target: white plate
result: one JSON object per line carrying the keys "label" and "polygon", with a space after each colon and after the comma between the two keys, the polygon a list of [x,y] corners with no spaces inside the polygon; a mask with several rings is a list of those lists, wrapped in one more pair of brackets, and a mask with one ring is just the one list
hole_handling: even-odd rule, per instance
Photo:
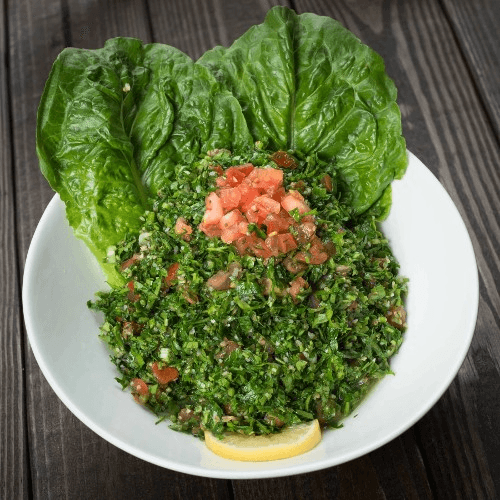
{"label": "white plate", "polygon": [[63,204],[56,194],[41,219],[33,238],[26,261],[23,289],[24,315],[30,343],[41,370],[60,399],[85,424],[106,440],[137,457],[158,465],[185,473],[218,478],[262,478],[304,473],[340,464],[372,451],[401,434],[425,414],[446,390],[463,362],[473,335],[478,306],[478,278],[473,248],[463,221],[446,191],[426,167],[410,153],[409,167],[404,179],[393,183],[393,204],[390,216],[383,224],[383,228],[401,265],[401,274],[410,278],[407,306],[408,327],[402,347],[391,363],[396,375],[385,377],[352,416],[345,420],[343,429],[325,432],[321,443],[309,453],[289,459],[264,463],[235,462],[214,456],[199,439],[170,430],[166,424],[155,425],[155,416],[134,402],[128,391],[124,393],[114,379],[117,374],[106,347],[98,338],[99,317],[87,309],[86,302],[94,297],[95,292],[106,288],[104,277],[91,253],[81,241],[76,239],[66,221]]}

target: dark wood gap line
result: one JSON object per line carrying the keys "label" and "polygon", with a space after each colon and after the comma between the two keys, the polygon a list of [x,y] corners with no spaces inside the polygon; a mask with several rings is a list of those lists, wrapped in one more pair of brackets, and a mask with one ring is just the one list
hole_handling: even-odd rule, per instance
{"label": "dark wood gap line", "polygon": [[[420,430],[418,422],[414,426],[414,436],[415,444],[420,454],[428,483],[430,488],[431,494],[433,499],[437,499],[439,490],[438,487],[435,474],[433,472],[430,458],[428,456],[426,448],[424,444],[424,440],[425,438]],[[439,400],[435,403],[438,404]]]}
{"label": "dark wood gap line", "polygon": [[[25,367],[28,354],[28,345],[27,334],[23,319],[24,317],[22,299],[22,268],[20,251],[21,245],[19,240],[22,232],[16,231],[14,238],[14,246],[16,257],[15,261],[16,265],[15,273],[16,273],[18,286],[16,292],[19,303],[19,324],[21,359],[22,366],[21,373],[23,395],[22,410],[24,418],[22,423],[25,438],[23,445],[25,450],[27,473],[26,472],[27,481],[26,490],[30,499],[34,497],[33,490],[33,474],[32,458],[30,452],[30,436],[28,422],[28,411],[27,398],[28,390],[27,375]],[[4,40],[5,58],[4,62],[7,73],[5,80],[5,87],[6,93],[5,97],[7,118],[9,134],[10,160],[10,169],[11,175],[10,184],[10,188],[12,192],[12,203],[14,228],[19,225],[17,208],[19,204],[17,197],[16,180],[16,165],[13,121],[12,90],[11,72],[10,47],[9,4],[9,0],[3,0],[4,20]]]}
{"label": "dark wood gap line", "polygon": [[151,42],[157,42],[156,37],[154,31],[152,20],[150,5],[149,0],[144,1],[144,6],[146,14],[146,20],[149,37],[149,38]]}
{"label": "dark wood gap line", "polygon": [[229,498],[229,500],[235,500],[235,493],[233,483],[234,485],[234,480],[226,480],[227,486],[227,490]]}
{"label": "dark wood gap line", "polygon": [[71,47],[73,42],[72,41],[71,31],[70,12],[68,0],[61,0],[61,4],[62,24],[64,39],[65,47]]}

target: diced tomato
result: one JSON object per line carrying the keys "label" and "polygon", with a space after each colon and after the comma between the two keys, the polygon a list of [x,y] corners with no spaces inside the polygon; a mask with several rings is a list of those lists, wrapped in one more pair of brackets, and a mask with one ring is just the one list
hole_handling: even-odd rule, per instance
{"label": "diced tomato", "polygon": [[247,177],[244,182],[244,183],[248,184],[262,192],[266,192],[266,190],[276,188],[283,184],[283,170],[277,169],[270,167],[265,168],[257,168],[252,171]]}
{"label": "diced tomato", "polygon": [[237,239],[241,237],[246,235],[248,230],[248,222],[240,222],[239,223],[227,228],[228,229],[223,229],[221,234],[221,238],[224,242],[228,244],[233,242]]}
{"label": "diced tomato", "polygon": [[236,186],[240,184],[246,176],[247,177],[254,169],[253,164],[247,163],[249,164],[245,164],[237,166],[233,166],[226,170],[225,175],[228,182],[230,186]]}
{"label": "diced tomato", "polygon": [[251,222],[261,224],[269,213],[278,214],[281,208],[280,203],[265,195],[254,198],[253,202],[249,208],[246,212],[247,219]]}
{"label": "diced tomato", "polygon": [[140,298],[140,294],[138,294],[134,293],[135,285],[133,280],[132,280],[127,283],[127,286],[129,290],[127,297],[131,302],[137,302]]}
{"label": "diced tomato", "polygon": [[176,275],[179,268],[179,263],[173,263],[173,265],[172,263],[168,269],[167,274],[168,275],[164,278],[164,282],[167,287],[170,287],[176,279]]}
{"label": "diced tomato", "polygon": [[217,193],[221,201],[223,209],[227,210],[231,210],[238,207],[240,203],[241,197],[241,191],[236,187],[234,188],[228,188],[222,189]]}
{"label": "diced tomato", "polygon": [[296,190],[290,190],[289,189],[288,194],[296,198],[301,201],[304,201],[304,198],[300,192]]}
{"label": "diced tomato", "polygon": [[248,234],[248,222],[244,221],[246,222],[241,222],[238,224],[238,228],[240,232],[244,235]]}
{"label": "diced tomato", "polygon": [[141,256],[140,254],[134,254],[133,256],[122,263],[120,267],[120,271],[122,271],[126,269],[131,266],[143,258]]}
{"label": "diced tomato", "polygon": [[277,240],[278,248],[279,252],[284,254],[296,249],[297,248],[297,244],[295,240],[292,235],[293,234],[287,233],[282,234],[277,234]]}
{"label": "diced tomato", "polygon": [[251,252],[256,256],[261,258],[266,259],[272,256],[272,252],[267,246],[264,240],[260,238],[256,238],[256,240],[252,245],[250,248]]}
{"label": "diced tomato", "polygon": [[295,255],[296,260],[310,264],[316,265],[324,263],[329,258],[328,251],[321,241],[318,237],[314,236],[312,242],[311,246],[307,252],[299,252]]}
{"label": "diced tomato", "polygon": [[221,238],[224,243],[229,244],[231,243],[240,237],[244,235],[240,233],[238,226],[234,226],[229,228],[222,231],[221,234]]}
{"label": "diced tomato", "polygon": [[322,264],[328,260],[328,254],[324,252],[319,252],[317,253],[311,252],[310,262],[308,263],[315,265],[317,265]]}
{"label": "diced tomato", "polygon": [[207,280],[207,286],[215,290],[221,291],[230,289],[231,285],[230,273],[226,271],[219,271],[214,275]]}
{"label": "diced tomato", "polygon": [[181,217],[179,217],[176,222],[174,230],[176,234],[182,236],[182,237],[185,241],[189,241],[191,238],[190,234],[191,235],[193,231],[192,227],[188,224],[185,218]]}
{"label": "diced tomato", "polygon": [[301,277],[297,277],[290,283],[290,287],[288,290],[290,294],[294,300],[295,301],[298,295],[302,289],[307,289],[309,286],[307,282]]}
{"label": "diced tomato", "polygon": [[244,173],[245,176],[247,176],[252,172],[255,167],[251,163],[242,164],[242,165],[231,167],[238,170]]}
{"label": "diced tomato", "polygon": [[308,252],[304,252],[300,251],[302,252],[297,252],[295,255],[295,260],[299,262],[309,264],[310,262],[310,256]]}
{"label": "diced tomato", "polygon": [[206,210],[203,219],[203,223],[207,225],[216,224],[224,214],[220,198],[219,198],[215,192],[211,192],[208,196],[206,200]]}
{"label": "diced tomato", "polygon": [[216,181],[217,185],[220,187],[235,187],[239,185],[243,180],[254,168],[253,164],[248,163],[243,165],[233,166],[224,171],[221,175]]}
{"label": "diced tomato", "polygon": [[327,261],[329,257],[328,251],[318,237],[314,236],[312,240],[311,246],[309,250],[311,256],[310,259],[310,263],[316,265],[321,264]]}
{"label": "diced tomato", "polygon": [[[294,188],[287,193],[283,186],[283,170],[270,167],[258,168],[250,164],[231,166],[216,180],[220,189],[208,195],[206,199],[206,211],[199,229],[210,237],[220,237],[226,243],[233,243],[241,255],[252,254],[263,259],[288,253],[303,245],[311,243],[307,251],[301,249],[293,258],[297,269],[312,264],[326,262],[330,252],[316,236],[316,225],[313,215],[303,215],[311,210],[303,196],[297,189],[306,185],[302,181],[295,183]],[[294,165],[295,160],[287,153],[280,151],[272,158],[285,168]],[[261,230],[266,228],[266,236],[265,240],[257,236],[256,233],[248,234],[248,223],[255,223]],[[187,234],[188,230],[178,221],[176,228],[177,234]],[[289,213],[295,210],[303,216],[298,224]],[[293,234],[289,231],[292,224],[295,228]],[[220,176],[222,170],[216,169]]]}
{"label": "diced tomato", "polygon": [[135,378],[131,380],[130,385],[131,388],[134,393],[139,395],[141,396],[145,396],[149,394],[149,389],[147,385],[142,379],[139,378]]}
{"label": "diced tomato", "polygon": [[277,188],[268,190],[267,195],[279,202],[281,202],[281,200],[286,194],[286,192],[283,186],[278,186]]}
{"label": "diced tomato", "polygon": [[222,232],[220,228],[219,227],[218,223],[212,224],[206,224],[202,223],[199,225],[199,229],[203,232],[209,237],[213,238],[214,237],[220,237]]}
{"label": "diced tomato", "polygon": [[248,253],[250,248],[254,244],[257,237],[256,237],[254,233],[251,233],[253,234],[243,236],[238,238],[233,242],[237,249],[240,254],[240,255],[244,255]]}
{"label": "diced tomato", "polygon": [[221,230],[225,230],[231,227],[239,224],[240,222],[244,222],[245,220],[241,212],[237,209],[233,209],[233,210],[229,212],[222,216],[219,222],[219,226]]}
{"label": "diced tomato", "polygon": [[321,182],[325,188],[328,192],[332,192],[333,189],[333,185],[331,176],[327,174],[326,174],[321,178]]}
{"label": "diced tomato", "polygon": [[209,168],[211,168],[211,170],[216,171],[219,176],[223,176],[224,172],[221,166],[219,165],[213,165]]}
{"label": "diced tomato", "polygon": [[250,185],[244,183],[237,187],[237,188],[240,193],[241,199],[240,203],[242,212],[246,212],[252,204],[254,199],[260,195],[259,190],[250,186]]}
{"label": "diced tomato", "polygon": [[230,184],[225,177],[218,177],[216,180],[216,185],[221,188],[226,188],[230,187]]}
{"label": "diced tomato", "polygon": [[291,155],[284,151],[277,151],[270,156],[270,159],[275,162],[279,166],[285,168],[296,168],[297,164],[295,160]]}
{"label": "diced tomato", "polygon": [[241,275],[242,270],[242,266],[237,262],[232,262],[229,266],[227,271],[220,271],[207,280],[207,285],[215,290],[227,290],[231,288],[234,279],[238,279]]}
{"label": "diced tomato", "polygon": [[245,212],[245,216],[249,223],[259,223],[259,216],[256,204],[252,204]]}
{"label": "diced tomato", "polygon": [[312,222],[304,222],[300,221],[302,222],[296,227],[297,235],[296,237],[299,244],[306,244],[312,239],[315,234],[316,230],[316,225]]}
{"label": "diced tomato", "polygon": [[299,213],[303,214],[310,211],[310,209],[305,202],[290,194],[287,194],[281,201],[281,205],[287,212],[291,212],[295,209],[298,209]]}
{"label": "diced tomato", "polygon": [[263,222],[267,228],[267,234],[269,235],[275,232],[280,233],[287,232],[290,226],[295,222],[293,218],[284,210],[280,210],[278,214],[271,213],[267,215],[267,216]]}
{"label": "diced tomato", "polygon": [[163,368],[159,368],[158,363],[154,362],[152,366],[152,370],[153,374],[157,380],[161,384],[166,384],[177,379],[179,377],[179,373],[176,368],[167,366]]}
{"label": "diced tomato", "polygon": [[278,236],[279,235],[275,234],[274,235],[268,236],[265,241],[265,243],[267,247],[271,252],[272,256],[278,256],[280,252],[279,250],[278,243]]}
{"label": "diced tomato", "polygon": [[225,176],[227,180],[227,184],[226,185],[235,187],[239,185],[245,177],[246,177],[244,173],[238,170],[234,167],[230,167],[225,173]]}
{"label": "diced tomato", "polygon": [[235,240],[234,244],[241,256],[249,253],[261,258],[265,259],[271,257],[272,253],[270,249],[266,245],[264,240],[258,237],[253,233],[252,234],[243,236]]}
{"label": "diced tomato", "polygon": [[256,197],[253,201],[258,207],[261,213],[266,215],[269,213],[279,214],[281,207],[279,202],[267,196],[264,195]]}

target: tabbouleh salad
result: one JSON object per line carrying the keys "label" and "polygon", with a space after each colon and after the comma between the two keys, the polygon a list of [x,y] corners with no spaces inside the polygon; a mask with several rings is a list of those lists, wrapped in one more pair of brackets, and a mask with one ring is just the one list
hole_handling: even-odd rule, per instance
{"label": "tabbouleh salad", "polygon": [[285,426],[316,419],[325,427],[341,427],[341,420],[352,412],[375,382],[391,372],[389,360],[402,344],[406,315],[403,304],[408,280],[397,275],[399,266],[373,215],[356,215],[337,192],[337,180],[326,173],[325,162],[312,155],[302,158],[283,152],[265,151],[259,142],[251,152],[241,156],[225,150],[210,151],[191,166],[179,167],[175,180],[160,192],[152,210],[144,213],[139,234],[131,234],[108,251],[108,261],[117,265],[127,284],[98,294],[98,298],[88,306],[105,314],[100,336],[109,345],[122,388],[130,388],[135,399],[156,414],[160,420],[169,419],[172,428],[202,437],[206,428],[219,437],[226,431],[261,434],[276,432]]}

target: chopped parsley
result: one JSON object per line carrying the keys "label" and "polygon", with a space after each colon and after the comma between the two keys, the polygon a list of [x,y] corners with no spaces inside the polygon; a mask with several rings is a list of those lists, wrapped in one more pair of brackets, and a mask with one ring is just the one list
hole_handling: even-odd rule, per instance
{"label": "chopped parsley", "polygon": [[[330,176],[334,169],[313,157],[294,160],[293,169],[284,168],[284,187],[299,191],[307,202],[315,221],[317,237],[332,250],[323,264],[304,264],[296,268],[284,265],[285,259],[293,260],[294,252],[307,252],[307,242],[290,254],[264,259],[251,255],[240,255],[235,245],[225,243],[218,237],[210,238],[198,229],[205,210],[205,197],[215,189],[216,167],[224,169],[245,163],[279,168],[268,151],[256,147],[250,154],[238,156],[224,150],[212,152],[191,166],[180,166],[175,180],[160,193],[153,209],[143,216],[141,234],[129,236],[108,253],[126,278],[127,286],[100,293],[88,307],[105,313],[100,335],[112,351],[111,358],[120,372],[118,380],[124,388],[130,387],[136,400],[150,409],[162,420],[169,419],[173,429],[203,436],[203,428],[219,436],[225,431],[262,434],[276,432],[284,426],[318,418],[324,427],[338,427],[366,395],[374,383],[391,372],[389,361],[402,344],[406,315],[403,302],[407,291],[407,279],[398,276],[398,264],[372,216],[354,216],[335,194],[335,179]],[[252,223],[248,231],[261,237],[265,236],[265,227]],[[216,289],[209,285],[216,275],[226,277],[225,285]],[[175,229],[179,220],[194,230],[180,235]],[[298,279],[307,284],[290,293],[291,283]],[[303,216],[296,210],[292,215],[299,225]]]}

